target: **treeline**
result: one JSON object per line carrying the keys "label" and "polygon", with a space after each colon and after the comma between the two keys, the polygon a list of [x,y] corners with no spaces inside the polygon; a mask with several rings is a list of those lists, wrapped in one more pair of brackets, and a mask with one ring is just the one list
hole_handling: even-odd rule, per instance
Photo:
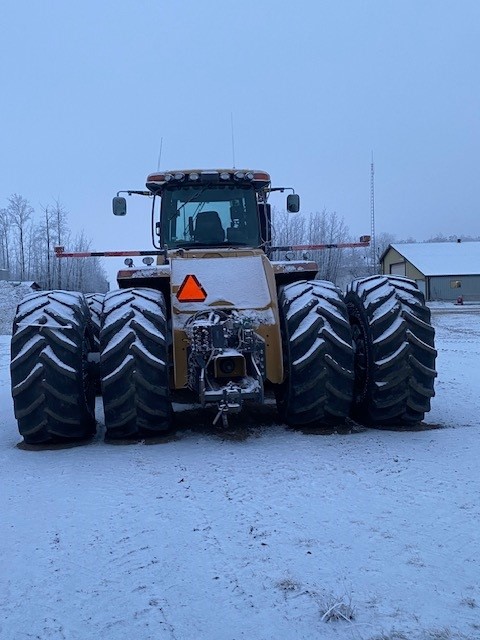
{"label": "treeline", "polygon": [[3,278],[16,281],[36,281],[42,289],[62,289],[86,292],[104,292],[108,290],[107,275],[98,258],[55,258],[54,246],[65,246],[70,251],[90,251],[90,241],[82,231],[74,236],[68,226],[68,212],[58,200],[49,205],[41,206],[39,212],[35,210],[25,198],[18,194],[14,194],[7,199],[7,206],[0,209],[0,267],[3,271]]}
{"label": "treeline", "polygon": [[[343,218],[335,212],[322,211],[306,215],[297,215],[274,209],[272,213],[272,246],[334,244],[358,242],[360,238],[352,238]],[[285,257],[294,259],[306,259],[315,261],[319,266],[318,278],[331,281],[342,287],[354,278],[369,275],[375,272],[372,265],[371,248],[330,248],[319,250],[296,251]],[[275,252],[274,260],[284,260],[286,252]]]}
{"label": "treeline", "polygon": [[[314,251],[301,251],[291,252],[291,259],[313,259],[319,266],[318,278],[332,281],[342,288],[354,278],[380,273],[380,258],[391,243],[417,243],[415,238],[397,239],[393,234],[383,232],[375,235],[375,258],[371,246],[367,248],[333,248]],[[272,240],[274,246],[301,245],[336,244],[358,242],[359,238],[352,237],[344,219],[335,212],[323,211],[307,215],[291,214],[283,210],[272,209]],[[461,234],[448,236],[437,233],[424,242],[480,241],[480,237]],[[275,252],[274,259],[285,260],[285,252]]]}

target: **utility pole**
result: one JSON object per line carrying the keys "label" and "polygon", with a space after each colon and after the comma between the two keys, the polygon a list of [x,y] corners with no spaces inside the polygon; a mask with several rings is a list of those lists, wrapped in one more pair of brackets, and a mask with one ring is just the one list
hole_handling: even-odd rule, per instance
{"label": "utility pole", "polygon": [[370,203],[371,225],[371,262],[372,274],[376,274],[377,270],[376,244],[375,237],[375,201],[374,178],[374,165],[373,150],[371,156],[370,181]]}

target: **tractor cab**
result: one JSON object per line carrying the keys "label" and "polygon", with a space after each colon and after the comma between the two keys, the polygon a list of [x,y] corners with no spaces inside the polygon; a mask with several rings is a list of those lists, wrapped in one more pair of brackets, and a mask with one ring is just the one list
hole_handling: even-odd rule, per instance
{"label": "tractor cab", "polygon": [[168,249],[179,248],[226,247],[262,247],[270,238],[270,230],[265,220],[265,207],[270,185],[270,176],[266,172],[242,170],[190,170],[148,175],[146,187],[156,196],[161,195],[161,202],[159,220],[156,224],[157,234],[160,238],[160,245]]}
{"label": "tractor cab", "polygon": [[[271,240],[271,211],[267,200],[271,191],[284,189],[272,189],[269,173],[261,171],[226,169],[210,170],[185,170],[149,174],[146,182],[147,192],[126,192],[153,196],[152,218],[154,246],[160,249],[177,249],[246,247],[267,249]],[[126,200],[117,196],[114,200],[114,214],[123,216],[126,212]],[[292,212],[299,211],[299,197],[294,193],[287,196],[287,209]]]}
{"label": "tractor cab", "polygon": [[159,226],[161,245],[169,248],[181,248],[237,246],[259,247],[262,243],[257,204],[256,193],[252,185],[222,185],[173,185],[163,190]]}

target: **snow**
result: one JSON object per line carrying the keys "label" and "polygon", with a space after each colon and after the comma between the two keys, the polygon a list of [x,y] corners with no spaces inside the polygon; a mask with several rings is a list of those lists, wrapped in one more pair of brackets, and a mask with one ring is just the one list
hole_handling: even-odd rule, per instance
{"label": "snow", "polygon": [[[318,315],[314,313],[308,313],[301,321],[290,339],[294,342],[302,335],[309,332],[314,325],[318,322]],[[295,313],[294,309],[299,306],[297,305],[298,299],[291,304],[288,314],[291,318]]]}
{"label": "snow", "polygon": [[308,351],[299,358],[292,363],[294,367],[299,367],[302,363],[310,358],[314,352],[318,350],[321,346],[323,341],[317,337],[311,346]]}
{"label": "snow", "polygon": [[167,265],[162,265],[145,269],[134,269],[136,268],[129,269],[124,270],[126,271],[131,271],[130,277],[135,278],[146,278],[165,277],[169,277],[171,269],[169,264]]}
{"label": "snow", "polygon": [[70,378],[75,379],[76,374],[76,370],[68,365],[61,359],[57,356],[50,345],[47,345],[42,353],[42,358],[48,358],[52,364],[56,367],[57,371]]}
{"label": "snow", "polygon": [[12,329],[13,320],[18,303],[28,294],[33,293],[28,283],[13,283],[6,281],[0,281],[0,335],[10,333]]}
{"label": "snow", "polygon": [[103,380],[107,386],[110,381],[111,379],[116,377],[123,372],[126,368],[134,359],[132,355],[128,354],[123,360],[117,368],[113,370],[110,374],[104,375]]}
{"label": "snow", "polygon": [[422,273],[426,276],[480,275],[480,242],[442,242],[434,243],[416,243],[392,244],[391,246],[409,261]]}
{"label": "snow", "polygon": [[[240,310],[263,310],[271,305],[271,297],[261,255],[257,255],[238,257],[217,257],[197,259],[193,253],[190,257],[171,259],[171,279],[172,287],[180,287],[186,277],[190,274],[194,274],[207,294],[206,300],[200,303],[196,302],[179,302],[176,297],[172,296],[172,306],[177,312],[202,310],[208,307],[225,308],[233,307]],[[251,286],[255,281],[255,287]]]}
{"label": "snow", "polygon": [[[409,348],[408,342],[403,342],[398,349],[386,357],[382,359],[375,361],[378,368],[381,368],[395,360],[402,352]],[[378,382],[375,384],[379,387],[385,386],[388,382]]]}
{"label": "snow", "polygon": [[312,261],[299,261],[301,260],[293,261],[287,261],[271,261],[272,266],[274,271],[287,273],[296,272],[308,271],[312,266]]}
{"label": "snow", "polygon": [[9,336],[0,336],[0,519],[1,561],[0,640],[88,640],[95,637],[104,640],[478,640],[480,636],[480,493],[478,463],[480,448],[479,401],[480,309],[431,308],[436,329],[439,374],[427,428],[415,431],[365,430],[350,435],[315,435],[289,431],[277,422],[274,405],[247,414],[251,433],[245,440],[222,438],[205,428],[203,412],[190,408],[178,413],[185,429],[164,444],[117,446],[102,441],[102,409],[97,403],[100,435],[89,445],[51,451],[27,451],[16,448],[19,439],[10,398]]}
{"label": "snow", "polygon": [[[119,346],[131,332],[133,338],[133,334],[129,325],[125,324],[117,333],[115,333],[107,345],[104,347],[103,352],[106,357],[113,350],[114,350]],[[112,314],[117,312],[119,310],[115,310]],[[124,313],[123,315],[128,315]]]}
{"label": "snow", "polygon": [[[379,344],[386,341],[398,331],[399,327],[401,327],[404,321],[402,317],[397,316],[393,322],[388,326],[389,327],[373,341],[373,344]],[[381,317],[379,313],[377,317]]]}
{"label": "snow", "polygon": [[[39,344],[43,342],[41,337],[38,334],[33,336],[24,344],[22,348],[12,362],[17,362],[27,357],[31,350],[35,348]],[[16,335],[20,335],[20,331]]]}

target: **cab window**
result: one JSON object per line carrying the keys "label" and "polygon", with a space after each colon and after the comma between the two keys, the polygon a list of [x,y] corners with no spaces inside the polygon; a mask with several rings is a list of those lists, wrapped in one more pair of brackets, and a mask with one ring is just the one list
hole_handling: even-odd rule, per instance
{"label": "cab window", "polygon": [[162,243],[170,247],[207,246],[259,246],[259,225],[255,190],[250,186],[243,187],[231,186],[208,186],[197,185],[167,189],[162,194],[161,217]]}

